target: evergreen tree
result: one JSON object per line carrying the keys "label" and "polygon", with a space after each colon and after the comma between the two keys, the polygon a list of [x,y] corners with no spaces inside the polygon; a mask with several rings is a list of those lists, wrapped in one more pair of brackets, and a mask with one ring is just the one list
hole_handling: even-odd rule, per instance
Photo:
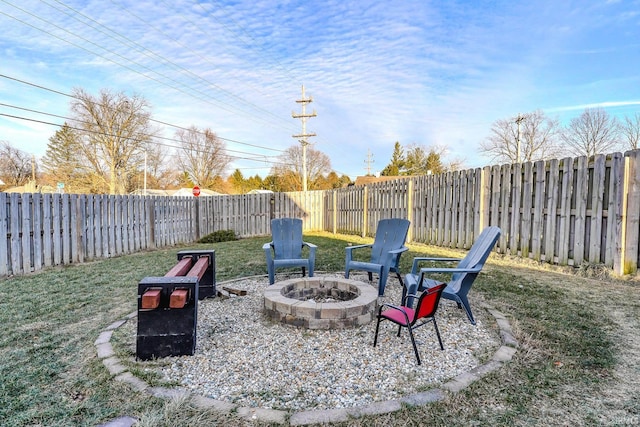
{"label": "evergreen tree", "polygon": [[45,155],[42,159],[43,168],[48,172],[48,178],[52,185],[59,183],[63,183],[65,192],[70,193],[77,193],[92,192],[91,180],[86,171],[82,162],[82,151],[77,133],[65,122],[62,127],[50,138]]}
{"label": "evergreen tree", "polygon": [[394,146],[394,150],[392,154],[391,160],[389,165],[384,168],[381,173],[382,176],[399,176],[404,168],[405,166],[405,161],[404,152],[402,147],[398,141],[396,141]]}
{"label": "evergreen tree", "polygon": [[406,170],[401,174],[410,176],[421,175],[426,175],[430,173],[435,174],[446,172],[446,169],[441,160],[441,154],[432,148],[428,151],[422,145],[413,145],[409,147],[406,158],[405,165]]}

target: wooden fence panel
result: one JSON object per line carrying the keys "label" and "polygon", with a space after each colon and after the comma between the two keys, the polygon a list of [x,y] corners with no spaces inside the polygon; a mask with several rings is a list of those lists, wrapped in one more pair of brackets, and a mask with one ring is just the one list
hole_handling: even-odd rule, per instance
{"label": "wooden fence panel", "polygon": [[53,202],[53,198],[52,194],[44,194],[42,200],[42,205],[43,223],[42,227],[43,239],[43,268],[54,266],[53,259],[53,232],[52,225],[54,219],[52,215],[53,211],[52,206]]}
{"label": "wooden fence panel", "polygon": [[573,188],[574,181],[573,178],[574,174],[573,159],[566,158],[561,161],[561,179],[559,201],[559,222],[557,235],[558,245],[558,263],[562,265],[567,265],[569,259],[571,236],[571,215]]}
{"label": "wooden fence panel", "polygon": [[517,163],[513,165],[511,176],[512,177],[511,194],[511,221],[509,225],[509,253],[513,256],[517,256],[519,251],[521,236],[521,225],[522,203],[522,163]]}
{"label": "wooden fence panel", "polygon": [[546,176],[545,165],[543,161],[538,161],[534,163],[534,193],[532,209],[531,243],[531,252],[533,260],[540,261],[542,258],[543,237],[544,215],[544,207],[546,180]]}
{"label": "wooden fence panel", "polygon": [[9,219],[8,200],[7,193],[0,192],[0,278],[9,275],[10,254],[11,250],[10,239],[8,238],[10,230],[8,220]]}
{"label": "wooden fence panel", "polygon": [[500,207],[499,211],[500,217],[499,225],[502,231],[499,240],[499,246],[502,253],[506,253],[506,249],[512,232],[510,228],[511,210],[513,209],[511,200],[512,196],[512,189],[511,185],[512,181],[512,170],[510,164],[504,164],[501,168],[499,187],[500,187],[499,205]]}
{"label": "wooden fence panel", "polygon": [[545,201],[546,218],[544,224],[544,259],[548,262],[553,262],[555,255],[557,241],[556,236],[557,225],[559,220],[557,209],[559,197],[559,181],[560,177],[559,164],[559,160],[552,160],[548,162],[547,185]]}
{"label": "wooden fence panel", "polygon": [[622,270],[624,274],[637,272],[640,252],[638,248],[640,233],[640,150],[635,150],[628,153],[626,178],[627,176],[627,189],[626,218],[626,230],[624,238],[624,258]]}
{"label": "wooden fence panel", "polygon": [[585,255],[586,225],[587,198],[588,194],[589,178],[588,162],[586,157],[579,157],[577,161],[574,186],[575,191],[574,196],[574,221],[573,244],[573,261],[576,266],[582,264]]}
{"label": "wooden fence panel", "polygon": [[594,157],[591,162],[585,157],[488,167],[428,176],[401,178],[370,185],[323,191],[202,197],[181,197],[36,194],[0,194],[0,271],[0,276],[29,273],[47,267],[121,255],[146,249],[188,243],[217,230],[232,229],[241,237],[269,235],[271,218],[288,216],[304,219],[304,231],[324,230],[346,234],[373,236],[380,219],[394,217],[411,219],[410,241],[457,248],[469,248],[482,229],[489,225],[498,225],[504,230],[497,247],[498,251],[565,265],[579,265],[583,262],[606,264],[619,274],[636,272],[640,254],[637,245],[640,229],[640,156],[637,151]]}
{"label": "wooden fence panel", "polygon": [[602,242],[603,208],[605,188],[606,160],[606,156],[602,155],[596,155],[594,161],[592,170],[592,179],[590,187],[590,224],[589,237],[588,260],[591,263],[599,263],[604,257],[602,253]]}
{"label": "wooden fence panel", "polygon": [[607,250],[605,256],[605,265],[612,267],[617,274],[622,274],[622,244],[623,240],[622,236],[624,215],[624,202],[625,190],[624,181],[625,159],[620,153],[613,153],[611,158],[608,177],[609,181],[607,188],[608,189],[607,206],[607,223],[606,244]]}

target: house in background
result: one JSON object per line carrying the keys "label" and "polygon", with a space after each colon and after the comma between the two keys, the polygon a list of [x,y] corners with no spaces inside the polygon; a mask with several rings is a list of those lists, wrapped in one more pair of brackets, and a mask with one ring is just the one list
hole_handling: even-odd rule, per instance
{"label": "house in background", "polygon": [[366,176],[357,176],[355,182],[355,186],[371,184],[392,180],[407,178],[403,176],[376,176],[368,175]]}

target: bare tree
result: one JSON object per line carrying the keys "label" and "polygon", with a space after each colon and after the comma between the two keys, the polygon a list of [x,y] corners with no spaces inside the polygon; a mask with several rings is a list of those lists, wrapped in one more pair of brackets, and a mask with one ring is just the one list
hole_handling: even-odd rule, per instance
{"label": "bare tree", "polygon": [[547,117],[542,111],[538,110],[518,117],[497,120],[492,126],[490,135],[480,145],[480,150],[490,155],[493,161],[510,163],[525,162],[548,159],[558,157],[563,153],[558,144],[558,139],[560,128],[558,121]]}
{"label": "bare tree", "polygon": [[578,117],[571,120],[568,126],[561,134],[562,139],[575,155],[582,156],[592,156],[596,154],[601,154],[614,151],[619,147],[619,125],[616,119],[611,117],[604,109],[600,108],[594,109],[587,109]]}
{"label": "bare tree", "polygon": [[94,97],[81,89],[75,89],[71,109],[74,120],[74,127],[78,128],[81,151],[88,167],[96,179],[108,190],[109,194],[122,194],[130,190],[132,175],[139,169],[145,146],[153,137],[156,131],[150,124],[149,104],[144,98],[137,95],[129,97],[123,93],[114,93],[105,89],[101,90],[98,96]]}
{"label": "bare tree", "polygon": [[32,174],[34,165],[32,156],[25,152],[14,147],[7,141],[0,141],[0,179],[8,186],[20,186],[26,184],[29,180]]}
{"label": "bare tree", "polygon": [[[300,191],[304,188],[302,183],[303,169],[302,164],[303,158],[302,147],[299,145],[293,145],[278,157],[278,164],[272,168],[270,174],[278,178],[279,191]],[[307,146],[306,158],[307,158],[308,189],[316,191],[323,182],[324,174],[331,172],[331,163],[329,157],[324,153]]]}
{"label": "bare tree", "polygon": [[635,113],[631,118],[627,117],[623,121],[620,126],[620,131],[623,143],[627,149],[634,150],[640,148],[640,113]]}
{"label": "bare tree", "polygon": [[230,158],[226,153],[226,148],[224,142],[218,138],[216,134],[210,129],[201,130],[194,126],[187,129],[179,129],[176,133],[176,138],[180,140],[181,144],[181,149],[178,156],[179,163],[184,172],[188,174],[190,180],[196,184],[204,188],[213,188],[219,180],[217,178],[224,174],[230,162]]}

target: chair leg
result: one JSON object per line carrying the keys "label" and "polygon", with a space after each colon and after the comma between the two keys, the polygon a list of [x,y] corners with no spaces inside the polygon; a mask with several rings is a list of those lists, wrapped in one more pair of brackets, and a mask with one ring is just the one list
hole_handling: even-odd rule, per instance
{"label": "chair leg", "polygon": [[466,296],[459,296],[461,303],[465,310],[469,320],[472,325],[476,325],[476,322],[471,311],[471,309],[468,300]]}
{"label": "chair leg", "polygon": [[402,279],[401,274],[397,271],[396,270],[396,274],[400,284],[403,288],[404,290],[404,283]]}
{"label": "chair leg", "polygon": [[414,337],[413,332],[411,327],[409,326],[408,328],[410,336],[414,350],[417,360],[417,364],[419,365],[422,363],[421,362],[418,350]]}
{"label": "chair leg", "polygon": [[275,281],[275,268],[271,267],[268,271],[269,283],[271,285],[273,285]]}
{"label": "chair leg", "polygon": [[376,347],[377,343],[377,339],[379,330],[379,326],[381,321],[381,317],[379,316],[378,315],[376,329],[374,339],[373,347]]}
{"label": "chair leg", "polygon": [[368,277],[370,282],[371,282],[373,278],[372,273],[373,272],[368,272]]}
{"label": "chair leg", "polygon": [[440,345],[441,350],[444,350],[443,344],[441,338],[435,317],[432,318],[437,337]]}
{"label": "chair leg", "polygon": [[306,273],[305,267],[302,267],[302,277],[305,277]]}

